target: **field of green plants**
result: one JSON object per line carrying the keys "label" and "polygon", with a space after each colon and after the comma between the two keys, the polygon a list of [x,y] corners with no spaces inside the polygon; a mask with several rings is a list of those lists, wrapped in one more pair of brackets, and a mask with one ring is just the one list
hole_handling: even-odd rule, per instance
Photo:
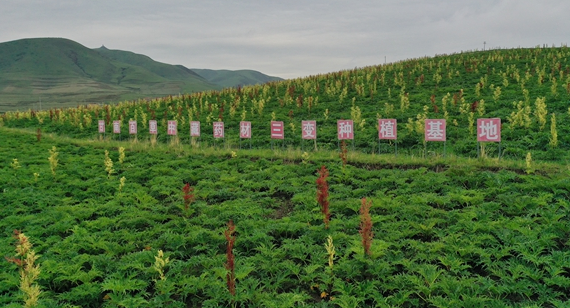
{"label": "field of green plants", "polygon": [[[569,138],[570,77],[569,48],[564,47],[484,51],[419,59],[249,87],[113,105],[5,113],[0,118],[0,253],[7,260],[0,263],[0,304],[17,308],[34,296],[32,286],[39,286],[38,307],[396,307],[565,307],[570,299]],[[503,121],[502,154],[498,160],[498,144],[486,143],[477,159],[476,118],[500,117]],[[445,118],[449,126],[445,157],[442,143],[423,143],[423,119]],[[384,141],[378,154],[377,118],[398,119],[398,157],[394,155],[396,144]],[[352,119],[355,123],[355,142],[339,150],[335,127],[337,119]],[[317,150],[300,139],[300,120],[317,120]],[[272,149],[268,122],[272,120],[284,121],[287,127],[285,141]],[[122,135],[98,135],[96,122],[105,119],[109,133],[113,119],[123,121]],[[253,138],[240,144],[238,125],[243,120],[252,122]],[[226,122],[226,140],[215,140],[211,134],[211,123],[219,120]],[[202,137],[198,140],[189,137],[189,121],[202,121]],[[179,137],[165,137],[167,120],[179,121]],[[145,126],[151,118],[159,122],[158,140],[154,142]],[[131,119],[139,122],[139,135],[130,137],[125,123]],[[24,233],[32,247],[20,256]],[[26,260],[32,248],[38,257]],[[41,273],[32,278],[35,267]]]}

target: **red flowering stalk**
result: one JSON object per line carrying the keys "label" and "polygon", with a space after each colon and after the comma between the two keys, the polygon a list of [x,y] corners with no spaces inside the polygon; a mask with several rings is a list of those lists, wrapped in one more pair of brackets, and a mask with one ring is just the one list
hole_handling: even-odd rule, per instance
{"label": "red flowering stalk", "polygon": [[183,199],[184,197],[184,202],[185,210],[188,211],[189,209],[190,204],[195,200],[195,197],[193,193],[194,189],[193,187],[190,187],[189,183],[185,183],[187,184],[182,189],[184,194]]}
{"label": "red flowering stalk", "polygon": [[321,207],[321,211],[324,215],[323,219],[325,224],[325,228],[329,229],[328,228],[329,223],[330,219],[329,205],[328,196],[329,196],[328,189],[328,185],[327,178],[329,173],[325,166],[322,166],[320,170],[318,170],[319,176],[316,181],[317,187],[317,202]]}
{"label": "red flowering stalk", "polygon": [[370,208],[372,204],[371,200],[367,202],[366,198],[361,198],[360,216],[361,220],[359,233],[360,233],[365,255],[371,255],[370,249],[373,237],[372,225],[373,226],[370,214]]}
{"label": "red flowering stalk", "polygon": [[227,286],[229,291],[232,296],[235,296],[236,289],[235,286],[235,257],[233,253],[233,248],[235,243],[236,237],[234,234],[235,232],[235,226],[231,219],[228,223],[228,229],[224,233],[227,241],[226,262],[225,267],[228,271],[226,278],[227,282]]}

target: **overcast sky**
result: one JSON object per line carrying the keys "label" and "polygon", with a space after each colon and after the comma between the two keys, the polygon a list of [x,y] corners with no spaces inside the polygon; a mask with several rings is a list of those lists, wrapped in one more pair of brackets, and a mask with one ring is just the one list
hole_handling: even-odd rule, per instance
{"label": "overcast sky", "polygon": [[1,0],[0,17],[0,42],[37,37],[61,37],[70,39],[92,49],[104,45],[110,49],[119,49],[147,55],[157,61],[194,68],[223,69],[253,69],[269,75],[285,78],[293,78],[385,63],[438,54],[494,48],[532,47],[545,44],[558,46],[570,42],[570,1],[566,0],[433,0],[385,0],[381,1],[341,0],[206,0],[202,1],[184,0]]}

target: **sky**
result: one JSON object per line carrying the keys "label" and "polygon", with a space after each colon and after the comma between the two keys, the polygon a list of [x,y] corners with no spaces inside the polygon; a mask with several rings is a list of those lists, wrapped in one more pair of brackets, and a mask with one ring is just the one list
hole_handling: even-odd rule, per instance
{"label": "sky", "polygon": [[487,49],[566,45],[570,40],[570,0],[423,0],[286,0],[209,0],[205,1],[185,0],[2,0],[0,12],[0,42],[39,37],[58,37],[70,39],[90,48],[104,46],[110,49],[124,50],[146,55],[157,61],[172,64],[180,64],[190,68],[238,70],[253,69],[268,75],[289,79],[393,62],[420,57]]}

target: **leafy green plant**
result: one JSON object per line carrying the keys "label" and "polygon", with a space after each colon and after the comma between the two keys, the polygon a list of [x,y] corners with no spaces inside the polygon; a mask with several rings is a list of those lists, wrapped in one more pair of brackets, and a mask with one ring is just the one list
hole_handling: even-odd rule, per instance
{"label": "leafy green plant", "polygon": [[27,308],[36,307],[41,293],[41,289],[39,285],[35,283],[39,276],[40,272],[40,266],[35,263],[38,258],[33,249],[28,237],[23,233],[15,229],[14,233],[14,237],[17,241],[16,246],[16,257],[6,257],[8,262],[16,264],[19,268],[20,280],[20,289],[24,295],[24,307]]}
{"label": "leafy green plant", "polygon": [[53,176],[55,177],[58,164],[59,160],[58,159],[59,152],[57,152],[57,150],[55,146],[51,146],[53,147],[49,150],[50,155],[48,159],[50,166],[51,171]]}

